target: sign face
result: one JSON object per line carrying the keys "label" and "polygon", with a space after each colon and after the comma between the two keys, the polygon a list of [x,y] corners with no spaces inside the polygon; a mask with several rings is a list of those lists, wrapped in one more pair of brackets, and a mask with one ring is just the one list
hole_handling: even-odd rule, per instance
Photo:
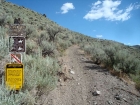
{"label": "sign face", "polygon": [[10,36],[20,36],[25,37],[26,35],[26,29],[25,31],[26,27],[25,25],[20,25],[22,24],[18,25],[17,24],[15,25],[11,25],[10,27],[10,31],[9,32]]}
{"label": "sign face", "polygon": [[9,37],[9,52],[25,52],[25,37]]}
{"label": "sign face", "polygon": [[5,78],[5,82],[7,87],[11,89],[18,90],[20,90],[23,86],[24,78],[24,74],[23,65],[21,64],[8,64],[6,65]]}
{"label": "sign face", "polygon": [[21,64],[22,62],[22,58],[21,54],[11,54],[11,63],[17,63]]}

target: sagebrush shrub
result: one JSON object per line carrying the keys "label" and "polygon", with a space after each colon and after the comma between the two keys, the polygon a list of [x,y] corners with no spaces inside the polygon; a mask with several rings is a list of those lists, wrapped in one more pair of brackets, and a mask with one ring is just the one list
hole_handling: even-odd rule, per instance
{"label": "sagebrush shrub", "polygon": [[128,73],[135,74],[136,72],[139,68],[139,60],[134,57],[133,55],[129,54],[127,50],[119,50],[121,51],[117,51],[115,57],[114,55],[115,62],[113,66],[115,70],[120,71],[120,70],[125,73]]}
{"label": "sagebrush shrub", "polygon": [[30,90],[35,87],[42,88],[40,87],[44,88],[44,87],[48,89],[48,90],[53,88],[55,86],[56,82],[55,78],[56,72],[59,68],[59,67],[56,60],[52,58],[49,57],[45,58],[41,58],[43,57],[39,55],[35,55],[37,56],[34,56],[34,58],[31,56],[27,56],[24,58],[25,72],[25,84],[24,88],[28,89],[29,90]]}
{"label": "sagebrush shrub", "polygon": [[35,50],[37,47],[36,43],[33,41],[28,39],[27,41],[26,39],[26,54],[30,55],[29,54],[31,55],[35,53]]}
{"label": "sagebrush shrub", "polygon": [[94,47],[90,45],[86,45],[85,47],[84,45],[84,49],[87,54],[93,54]]}
{"label": "sagebrush shrub", "polygon": [[104,50],[100,49],[95,47],[96,48],[91,49],[93,50],[91,56],[93,57],[91,58],[94,62],[94,63],[98,64],[103,63],[106,58],[105,59],[106,56]]}
{"label": "sagebrush shrub", "polygon": [[[27,27],[26,25],[26,39],[30,38],[34,38],[34,33],[32,33],[37,31],[36,30],[32,25],[28,25]],[[35,34],[36,34],[37,33],[35,33]]]}
{"label": "sagebrush shrub", "polygon": [[14,22],[14,20],[12,16],[7,16],[5,20],[5,24],[13,24]]}
{"label": "sagebrush shrub", "polygon": [[0,36],[0,60],[6,56],[7,55],[8,55],[9,50],[8,49],[9,45],[8,47],[8,39],[3,37],[4,36]]}
{"label": "sagebrush shrub", "polygon": [[5,20],[6,16],[0,16],[0,26],[4,26],[5,24]]}
{"label": "sagebrush shrub", "polygon": [[49,41],[49,37],[47,33],[46,32],[42,32],[40,35],[40,36],[37,37],[37,44],[40,46],[42,46],[42,41]]}
{"label": "sagebrush shrub", "polygon": [[0,26],[0,36],[4,38],[5,38],[6,30],[6,28]]}
{"label": "sagebrush shrub", "polygon": [[53,56],[54,54],[55,47],[54,43],[50,43],[46,41],[42,41],[41,43],[42,43],[41,47],[42,51],[42,56],[46,57],[47,56]]}
{"label": "sagebrush shrub", "polygon": [[70,41],[68,40],[63,40],[59,38],[58,42],[60,47],[64,50],[66,50],[68,47],[72,45]]}
{"label": "sagebrush shrub", "polygon": [[129,75],[136,84],[135,83],[135,87],[139,90],[140,93],[140,74],[129,74]]}
{"label": "sagebrush shrub", "polygon": [[16,92],[14,91],[9,90],[6,86],[5,88],[4,81],[4,77],[2,77],[2,84],[0,84],[0,105],[22,105],[22,104],[26,105],[30,105],[31,104],[32,105],[36,103],[35,100],[35,95],[34,97],[30,94],[28,90],[23,91],[25,92],[19,91],[18,93],[14,93]]}
{"label": "sagebrush shrub", "polygon": [[56,36],[57,34],[58,36],[58,32],[59,34],[62,30],[59,28],[48,28],[47,31],[49,36],[49,40],[50,42],[53,41],[54,43]]}
{"label": "sagebrush shrub", "polygon": [[113,66],[115,63],[115,57],[116,51],[114,47],[108,47],[104,49],[104,51],[107,57],[106,58],[104,62],[105,64],[105,66],[109,67],[113,67]]}
{"label": "sagebrush shrub", "polygon": [[44,26],[43,25],[39,25],[41,26],[38,26],[39,31],[40,30],[44,30]]}
{"label": "sagebrush shrub", "polygon": [[140,105],[140,98],[138,101],[133,104],[135,105]]}

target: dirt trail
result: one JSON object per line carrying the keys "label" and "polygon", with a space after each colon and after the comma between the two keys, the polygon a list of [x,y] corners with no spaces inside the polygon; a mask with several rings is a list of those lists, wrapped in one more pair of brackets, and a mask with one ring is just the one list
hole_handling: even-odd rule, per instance
{"label": "dirt trail", "polygon": [[[91,61],[84,56],[84,52],[80,50],[78,46],[74,45],[76,46],[72,46],[66,50],[65,56],[60,59],[63,59],[63,71],[68,78],[71,78],[64,81],[63,82],[62,78],[55,89],[49,93],[49,94],[46,98],[44,105],[133,105],[133,102],[136,102],[139,98],[135,95],[138,95],[138,93],[135,89],[133,85],[124,83],[119,79],[118,78],[111,75],[108,71],[109,70],[104,69],[97,65],[92,63]],[[98,90],[102,93],[99,95],[95,95],[94,92]]]}

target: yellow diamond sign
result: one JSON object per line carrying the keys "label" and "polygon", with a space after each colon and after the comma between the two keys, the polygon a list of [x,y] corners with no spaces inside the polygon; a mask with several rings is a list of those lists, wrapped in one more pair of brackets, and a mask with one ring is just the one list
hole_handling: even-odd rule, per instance
{"label": "yellow diamond sign", "polygon": [[24,79],[24,75],[23,64],[8,64],[6,65],[5,78],[6,86],[11,89],[15,90],[19,90],[23,87]]}

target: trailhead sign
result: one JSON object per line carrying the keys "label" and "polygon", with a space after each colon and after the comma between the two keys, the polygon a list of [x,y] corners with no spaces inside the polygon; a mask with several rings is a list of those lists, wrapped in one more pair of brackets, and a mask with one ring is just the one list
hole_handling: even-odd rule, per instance
{"label": "trailhead sign", "polygon": [[6,67],[5,77],[6,85],[8,88],[15,90],[20,90],[23,86],[24,78],[23,65],[21,64],[7,64]]}
{"label": "trailhead sign", "polygon": [[6,65],[5,70],[5,84],[8,89],[16,90],[20,90],[23,86],[24,82],[24,68],[22,62],[22,53],[25,53],[26,51],[25,39],[26,35],[26,26],[21,24],[14,24],[10,26],[9,35],[9,47],[10,63]]}

